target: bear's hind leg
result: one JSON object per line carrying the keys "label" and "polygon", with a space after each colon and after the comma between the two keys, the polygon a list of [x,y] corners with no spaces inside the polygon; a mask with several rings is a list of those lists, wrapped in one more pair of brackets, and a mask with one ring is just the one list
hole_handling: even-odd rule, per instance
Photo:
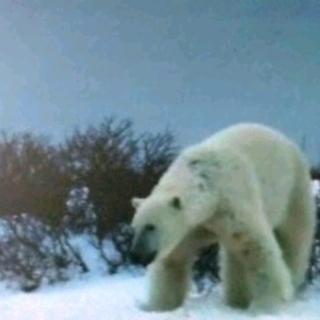
{"label": "bear's hind leg", "polygon": [[250,293],[250,304],[249,308],[254,311],[269,311],[290,300],[293,296],[293,286],[290,272],[282,256],[282,253],[278,243],[272,231],[266,223],[256,223],[254,230],[251,225],[246,225],[242,220],[242,229],[232,234],[226,243],[229,247],[229,250],[233,252],[240,261],[245,271],[248,289]]}
{"label": "bear's hind leg", "polygon": [[[302,187],[300,193],[298,188],[293,195],[288,210],[289,210],[287,218],[284,222],[275,232],[278,241],[283,253],[284,258],[291,272],[294,286],[297,291],[304,284],[306,273],[308,267],[312,244],[314,236],[315,224],[315,213],[313,200],[308,192],[309,184]],[[309,178],[307,183],[310,184]]]}
{"label": "bear's hind leg", "polygon": [[221,265],[221,274],[222,282],[224,285],[224,294],[226,302],[230,306],[243,309],[249,307],[250,298],[250,294],[248,288],[245,270],[242,265],[240,261],[231,253],[222,248],[220,249]]}
{"label": "bear's hind leg", "polygon": [[278,244],[271,231],[269,235],[257,235],[257,238],[248,240],[243,246],[240,253],[247,273],[248,284],[250,288],[252,302],[249,307],[253,310],[264,310],[269,311],[275,308],[279,305],[291,300],[293,296],[293,288],[291,275],[285,262],[282,257],[282,254]]}

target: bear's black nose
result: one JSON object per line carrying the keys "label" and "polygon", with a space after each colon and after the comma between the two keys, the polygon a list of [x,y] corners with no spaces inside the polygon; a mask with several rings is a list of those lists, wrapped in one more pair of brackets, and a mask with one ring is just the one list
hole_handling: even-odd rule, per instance
{"label": "bear's black nose", "polygon": [[130,252],[130,260],[135,264],[146,266],[147,265],[153,261],[156,255],[156,252],[154,251],[149,252],[148,250],[144,250],[145,248],[136,244],[134,244],[131,249]]}
{"label": "bear's black nose", "polygon": [[130,255],[130,259],[132,262],[133,263],[139,265],[146,266],[151,263],[154,259],[156,255],[156,253],[151,253],[147,255],[141,255],[134,252],[133,251]]}

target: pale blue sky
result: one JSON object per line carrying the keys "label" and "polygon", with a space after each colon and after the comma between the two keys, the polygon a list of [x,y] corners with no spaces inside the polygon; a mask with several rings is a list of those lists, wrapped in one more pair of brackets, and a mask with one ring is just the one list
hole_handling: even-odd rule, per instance
{"label": "pale blue sky", "polygon": [[132,118],[138,131],[158,131],[168,127],[176,131],[179,143],[184,145],[195,142],[222,127],[240,121],[257,121],[272,125],[280,129],[300,143],[305,135],[309,155],[315,161],[320,159],[320,2],[316,0],[271,0],[267,1],[209,0],[163,0],[159,1],[143,0],[87,0],[49,1],[37,0],[1,0],[0,5],[0,128],[14,131],[29,130],[45,133],[59,139],[77,125],[82,126],[100,121],[105,116],[113,115]]}

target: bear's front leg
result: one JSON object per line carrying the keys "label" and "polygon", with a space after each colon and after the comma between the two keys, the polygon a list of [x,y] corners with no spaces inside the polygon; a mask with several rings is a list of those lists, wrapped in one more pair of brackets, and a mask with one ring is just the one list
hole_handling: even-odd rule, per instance
{"label": "bear's front leg", "polygon": [[148,311],[167,311],[172,310],[180,306],[184,300],[188,289],[191,266],[191,261],[186,261],[167,259],[158,259],[150,266],[149,273],[149,286],[148,299],[146,303],[141,305],[142,309]]}
{"label": "bear's front leg", "polygon": [[283,259],[279,246],[272,233],[270,231],[270,235],[264,236],[260,235],[254,239],[247,238],[241,245],[241,249],[239,253],[241,257],[247,273],[248,285],[251,292],[251,300],[250,309],[255,312],[258,311],[272,311],[280,305],[292,299],[294,291],[290,273]]}

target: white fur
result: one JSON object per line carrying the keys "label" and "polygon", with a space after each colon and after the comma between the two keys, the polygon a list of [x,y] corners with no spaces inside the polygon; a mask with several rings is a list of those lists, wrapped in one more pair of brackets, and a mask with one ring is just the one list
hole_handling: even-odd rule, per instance
{"label": "white fur", "polygon": [[[216,241],[221,244],[221,273],[227,304],[237,307],[248,307],[254,310],[269,310],[292,299],[295,293],[303,283],[308,262],[315,224],[315,218],[310,186],[308,166],[303,156],[296,146],[280,133],[264,126],[253,124],[240,124],[219,132],[203,142],[184,150],[162,177],[148,198],[141,202],[134,218],[133,225],[137,232],[146,224],[151,223],[156,226],[159,237],[158,255],[150,268],[150,277],[151,283],[149,299],[145,307],[149,310],[170,310],[182,304],[187,290],[193,256],[200,248]],[[171,197],[179,197],[182,205],[180,211],[169,205]]]}

